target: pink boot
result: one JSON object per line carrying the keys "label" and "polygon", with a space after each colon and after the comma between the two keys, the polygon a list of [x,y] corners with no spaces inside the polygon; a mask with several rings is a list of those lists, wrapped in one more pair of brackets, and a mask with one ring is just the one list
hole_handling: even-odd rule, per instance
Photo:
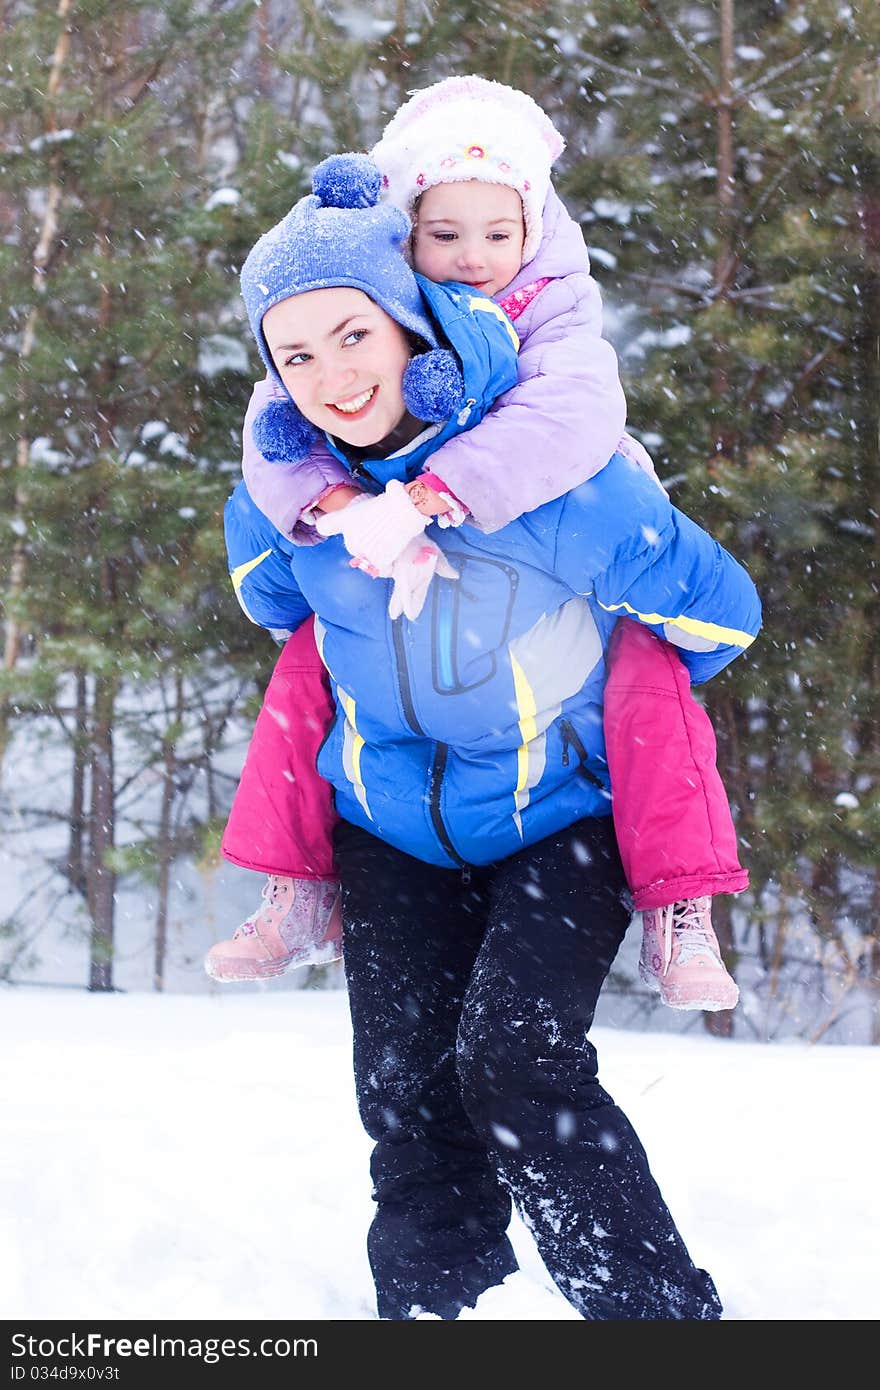
{"label": "pink boot", "polygon": [[204,964],[207,974],[221,982],[241,981],[271,978],[298,966],[330,963],[341,958],[341,918],[339,885],[335,882],[270,875],[262,891],[263,905],[237,928],[231,939],[215,944],[206,955]]}
{"label": "pink boot", "polygon": [[739,989],[723,964],[716,935],[711,924],[711,897],[698,897],[642,912],[643,938],[638,972],[646,985],[660,994],[664,1003],[674,1009],[716,1011],[733,1009],[739,1000]]}

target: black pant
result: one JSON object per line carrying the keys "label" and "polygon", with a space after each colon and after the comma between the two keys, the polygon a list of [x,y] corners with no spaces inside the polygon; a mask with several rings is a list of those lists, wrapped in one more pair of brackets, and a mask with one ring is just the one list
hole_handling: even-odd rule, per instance
{"label": "black pant", "polygon": [[355,1075],[361,1118],[375,1144],[371,1166],[377,1211],[367,1240],[381,1319],[408,1319],[422,1308],[448,1320],[517,1267],[506,1233],[512,1195],[555,1283],[576,1309],[588,1319],[714,1319],[722,1310],[710,1276],[694,1266],[651,1175],[643,1148],[625,1116],[598,1083],[596,1052],[587,1037],[599,992],[629,923],[624,881],[610,820],[585,820],[496,865],[462,872],[426,865],[345,822],[336,827],[336,852],[343,888],[344,957],[353,1027]]}

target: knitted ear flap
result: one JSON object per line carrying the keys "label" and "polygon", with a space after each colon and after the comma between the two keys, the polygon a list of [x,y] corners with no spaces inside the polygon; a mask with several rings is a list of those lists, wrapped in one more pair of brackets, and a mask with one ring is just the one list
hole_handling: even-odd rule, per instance
{"label": "knitted ear flap", "polygon": [[445,421],[462,406],[464,399],[464,383],[458,360],[450,350],[435,349],[413,357],[405,370],[402,381],[402,397],[408,411],[418,420],[436,423]]}
{"label": "knitted ear flap", "polygon": [[254,419],[252,426],[253,440],[262,455],[268,462],[297,463],[306,457],[319,437],[319,432],[301,413],[292,402],[277,399],[269,402]]}

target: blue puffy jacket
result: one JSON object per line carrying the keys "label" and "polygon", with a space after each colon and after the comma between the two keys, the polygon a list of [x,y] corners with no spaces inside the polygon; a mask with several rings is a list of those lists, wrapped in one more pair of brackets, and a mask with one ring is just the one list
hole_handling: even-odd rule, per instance
{"label": "blue puffy jacket", "polygon": [[[433,581],[418,621],[388,618],[389,583],[352,568],[341,538],[299,547],[282,536],[255,506],[242,482],[226,505],[226,537],[233,582],[248,617],[269,629],[293,629],[314,611],[319,648],[335,691],[337,714],[319,756],[318,769],[335,787],[338,813],[404,851],[436,865],[484,864],[501,859],[586,816],[611,813],[602,721],[605,648],[618,618],[641,621],[677,645],[694,683],[710,678],[750,644],[760,625],[760,605],[752,582],[737,561],[675,507],[637,466],[618,454],[593,479],[489,536],[467,524],[453,530],[430,526],[427,534],[443,549],[460,578]],[[505,354],[502,337],[487,350],[494,331],[464,316],[447,332],[462,361],[472,414],[459,428],[472,424],[490,402],[485,386]],[[411,476],[425,458],[425,445],[382,466],[381,479]]]}

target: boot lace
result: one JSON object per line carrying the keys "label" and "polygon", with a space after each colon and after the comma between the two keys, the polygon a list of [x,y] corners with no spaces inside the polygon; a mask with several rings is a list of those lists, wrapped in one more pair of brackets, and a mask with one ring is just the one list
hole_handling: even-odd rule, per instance
{"label": "boot lace", "polygon": [[[246,936],[259,935],[257,920],[263,912],[263,907],[259,908],[239,926],[233,934],[233,940]],[[270,874],[261,891],[261,897],[264,903],[272,904],[278,884],[276,876]]]}
{"label": "boot lace", "polygon": [[678,946],[677,964],[682,965],[699,956],[710,957],[716,964],[720,961],[715,935],[709,921],[709,900],[705,898],[678,901],[663,913],[664,959],[664,970],[670,964],[674,948]]}

